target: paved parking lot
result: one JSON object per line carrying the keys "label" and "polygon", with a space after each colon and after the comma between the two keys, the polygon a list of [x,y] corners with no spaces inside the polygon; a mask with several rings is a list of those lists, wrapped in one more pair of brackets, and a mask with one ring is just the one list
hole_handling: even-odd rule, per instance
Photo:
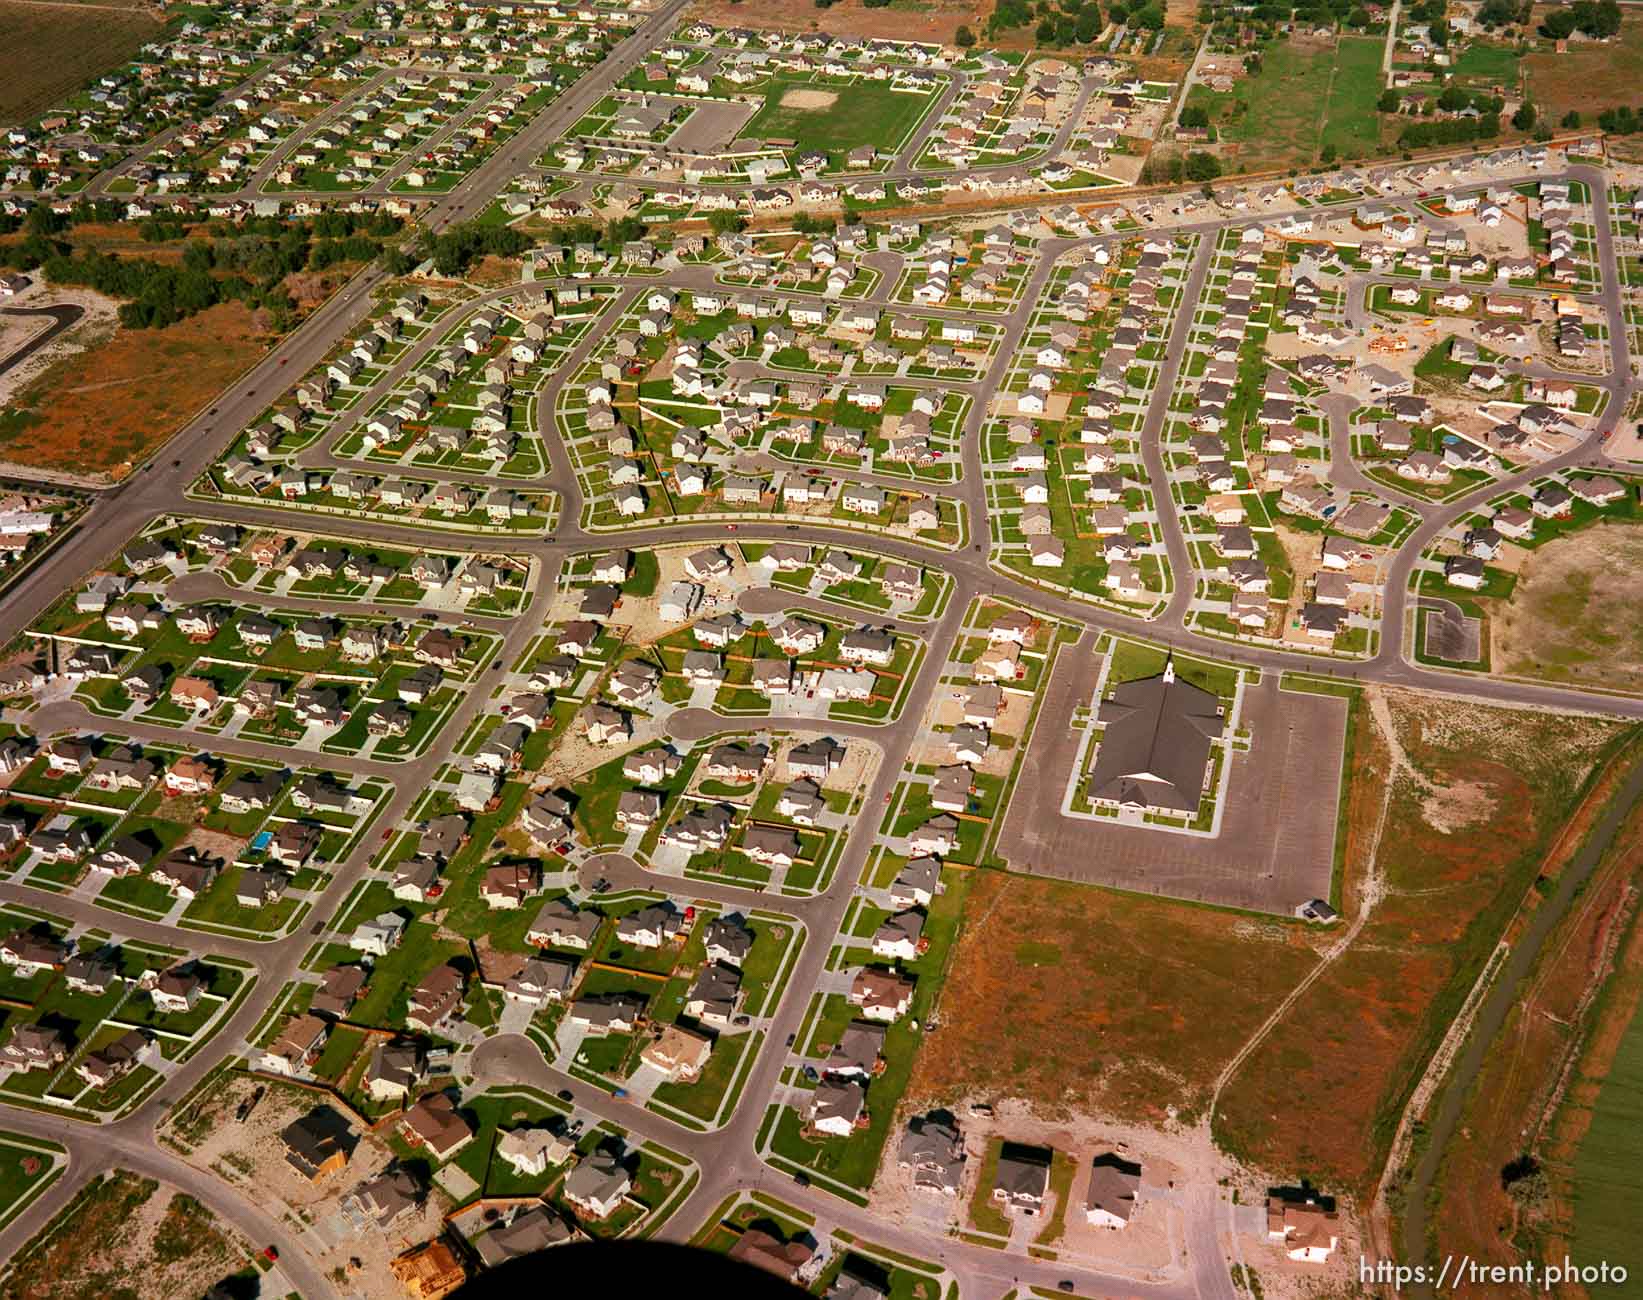
{"label": "paved parking lot", "polygon": [[1267,673],[1260,685],[1245,691],[1243,720],[1252,735],[1252,750],[1234,757],[1221,832],[1214,838],[1066,817],[1059,811],[1079,741],[1079,732],[1043,722],[1068,716],[1091,696],[1099,662],[1076,649],[1059,657],[1025,769],[1043,778],[1018,784],[999,840],[999,850],[1015,868],[1039,874],[1251,910],[1287,914],[1299,904],[1330,893],[1339,790],[1338,771],[1344,742],[1347,702],[1337,697],[1279,692],[1277,674]]}

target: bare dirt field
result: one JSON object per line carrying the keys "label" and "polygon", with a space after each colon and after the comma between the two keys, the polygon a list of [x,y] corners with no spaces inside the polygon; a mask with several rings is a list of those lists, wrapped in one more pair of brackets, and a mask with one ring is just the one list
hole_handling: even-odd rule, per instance
{"label": "bare dirt field", "polygon": [[1618,524],[1597,526],[1541,545],[1524,560],[1511,601],[1492,603],[1490,622],[1493,664],[1506,673],[1585,685],[1601,685],[1629,691],[1643,690],[1643,601],[1635,577],[1643,557],[1643,528]]}
{"label": "bare dirt field", "polygon": [[920,3],[868,9],[858,0],[841,0],[825,9],[818,9],[811,0],[761,0],[755,7],[732,0],[699,0],[689,8],[683,22],[700,19],[718,26],[734,26],[787,31],[816,30],[836,35],[894,39],[952,44],[958,26],[967,25],[979,36],[993,7],[992,0],[924,0]]}
{"label": "bare dirt field", "polygon": [[[920,1107],[965,1099],[1021,1098],[1047,1119],[1072,1113],[1099,1114],[1121,1122],[1155,1123],[1200,1112],[1216,1075],[1260,1023],[1315,962],[1315,936],[1294,925],[1057,881],[981,871],[974,881],[967,917],[938,1009],[941,1025],[920,1051],[908,1095]],[[1007,1042],[997,1036],[1000,1024],[1011,1026]]]}
{"label": "bare dirt field", "polygon": [[[103,480],[123,478],[137,461],[179,429],[261,355],[270,341],[242,303],[223,303],[162,330],[112,330],[102,322],[103,336],[87,334],[79,352],[62,357],[16,394],[15,405],[0,414],[0,459],[48,470],[66,470]],[[82,324],[63,338],[88,329]]]}
{"label": "bare dirt field", "polygon": [[[1363,1192],[1376,1180],[1405,1102],[1487,958],[1524,899],[1602,757],[1627,731],[1618,723],[1447,702],[1423,695],[1394,692],[1385,696],[1386,735],[1360,708],[1348,756],[1344,914],[1356,915],[1367,887],[1375,900],[1368,920],[1352,946],[1308,989],[1245,1062],[1219,1101],[1215,1136],[1232,1154],[1281,1178],[1307,1173],[1329,1191]],[[1393,746],[1403,760],[1394,770]]]}
{"label": "bare dirt field", "polygon": [[781,98],[780,105],[785,108],[794,108],[804,110],[816,110],[830,108],[837,100],[838,96],[833,92],[811,89],[798,88],[787,91]]}
{"label": "bare dirt field", "polygon": [[89,1185],[48,1228],[38,1235],[12,1260],[12,1271],[0,1289],[3,1300],[77,1300],[91,1296],[119,1296],[139,1300],[169,1300],[173,1297],[200,1294],[248,1262],[251,1246],[195,1199],[153,1181],[118,1169],[101,1181]]}
{"label": "bare dirt field", "polygon": [[0,43],[0,125],[23,122],[43,112],[88,81],[129,58],[161,30],[162,24],[147,12],[111,6],[97,9],[75,5],[47,5],[0,0],[0,31],[6,35]]}

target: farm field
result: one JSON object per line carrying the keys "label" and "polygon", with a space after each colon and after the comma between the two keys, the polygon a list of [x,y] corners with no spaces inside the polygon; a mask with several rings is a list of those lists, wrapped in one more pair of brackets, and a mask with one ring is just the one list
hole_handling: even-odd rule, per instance
{"label": "farm field", "polygon": [[[1614,1133],[1600,1134],[1596,1122],[1643,1097],[1642,1038],[1633,1017],[1643,982],[1643,927],[1639,927],[1633,890],[1636,858],[1643,845],[1643,808],[1635,806],[1574,906],[1550,936],[1470,1085],[1457,1136],[1445,1149],[1432,1218],[1438,1250],[1466,1252],[1482,1261],[1507,1264],[1521,1258],[1537,1234],[1547,1233],[1538,1253],[1548,1261],[1569,1254],[1568,1228],[1591,1232],[1596,1244],[1580,1262],[1606,1257],[1615,1262],[1613,1228],[1605,1212],[1616,1192],[1611,1170],[1591,1169],[1617,1152],[1635,1167],[1638,1151]],[[1578,845],[1578,837],[1568,836],[1556,870]],[[1508,1193],[1503,1172],[1510,1167],[1521,1184]],[[1628,1074],[1625,1052],[1635,1053]],[[1579,1054],[1567,1075],[1570,1052]]]}
{"label": "farm field", "polygon": [[[1051,1111],[1082,1110],[1139,1122],[1161,1120],[1170,1105],[1189,1123],[1225,1062],[1314,963],[1313,936],[1296,926],[1223,914],[1166,900],[990,871],[976,873],[968,915],[940,1004],[941,1031],[925,1040],[908,1093],[922,1103],[954,1103],[965,1097],[1020,1097]],[[1012,1026],[1005,1047],[996,1034],[1000,1023]]]}
{"label": "farm field", "polygon": [[22,122],[44,111],[89,80],[130,58],[141,45],[155,37],[163,25],[146,12],[117,13],[108,5],[79,12],[72,5],[46,6],[0,0],[0,29],[7,37],[0,45],[0,125]]}
{"label": "farm field", "polygon": [[[1356,912],[1385,800],[1377,863],[1381,896],[1354,945],[1317,980],[1244,1064],[1223,1095],[1216,1117],[1216,1139],[1234,1155],[1277,1173],[1301,1173],[1344,1192],[1363,1191],[1378,1176],[1406,1099],[1502,932],[1541,869],[1597,766],[1629,730],[1614,722],[1523,713],[1471,704],[1442,706],[1427,698],[1393,692],[1358,708],[1346,801],[1346,915]],[[1393,744],[1405,759],[1394,771]]]}
{"label": "farm field", "polygon": [[1643,602],[1631,577],[1643,561],[1643,526],[1604,525],[1544,543],[1523,562],[1510,602],[1490,602],[1491,661],[1505,673],[1565,683],[1633,691],[1643,690]]}
{"label": "farm field", "polygon": [[1521,63],[1527,76],[1527,87],[1545,120],[1558,121],[1570,110],[1580,111],[1589,121],[1604,109],[1635,102],[1637,85],[1643,78],[1643,17],[1627,12],[1618,38],[1610,43],[1573,42],[1563,55],[1544,48],[1524,57]]}
{"label": "farm field", "polygon": [[[807,79],[775,77],[767,91],[765,104],[740,132],[745,136],[758,139],[794,139],[799,149],[816,148],[839,154],[864,144],[875,144],[885,153],[900,147],[931,101],[930,96],[892,91],[888,86],[861,81],[844,84],[815,83]],[[783,101],[796,94],[820,94],[836,96],[826,107],[784,106]]]}
{"label": "farm field", "polygon": [[1606,1259],[1629,1270],[1630,1280],[1613,1292],[1627,1300],[1643,1294],[1643,1257],[1634,1217],[1623,1212],[1628,1187],[1634,1187],[1643,1145],[1643,1015],[1637,1014],[1643,1001],[1643,929],[1634,922],[1623,966],[1599,1003],[1598,1021],[1559,1118],[1559,1136],[1577,1138],[1566,1203],[1557,1206],[1560,1211],[1572,1210],[1572,1239],[1548,1244],[1566,1249],[1582,1266]]}
{"label": "farm field", "polygon": [[118,479],[152,449],[174,433],[261,355],[267,344],[250,311],[237,301],[217,305],[162,330],[116,330],[110,338],[61,359],[26,386],[13,406],[0,412],[0,459],[34,467]]}

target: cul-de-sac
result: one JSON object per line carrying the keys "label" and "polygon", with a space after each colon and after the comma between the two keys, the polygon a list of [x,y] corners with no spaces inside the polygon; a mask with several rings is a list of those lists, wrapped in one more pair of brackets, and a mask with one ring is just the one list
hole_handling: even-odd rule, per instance
{"label": "cul-de-sac", "polygon": [[1643,1136],[1643,103],[1643,8],[1610,0],[0,0],[0,1300],[433,1300],[533,1294],[816,1296],[833,1300],[1643,1298],[1636,1178]]}

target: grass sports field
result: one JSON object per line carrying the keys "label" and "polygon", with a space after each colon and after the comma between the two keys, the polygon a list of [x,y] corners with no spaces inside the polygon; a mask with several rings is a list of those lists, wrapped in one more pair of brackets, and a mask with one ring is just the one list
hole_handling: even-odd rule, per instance
{"label": "grass sports field", "polygon": [[[864,144],[875,144],[885,154],[900,148],[932,103],[933,95],[892,91],[888,86],[870,82],[826,83],[800,78],[776,77],[767,88],[765,105],[745,126],[740,134],[757,139],[793,139],[799,149],[816,148],[840,154]],[[791,92],[818,92],[835,97],[824,107],[800,107],[793,104]]]}
{"label": "grass sports field", "polygon": [[106,8],[86,9],[0,2],[0,30],[6,37],[0,44],[0,125],[26,121],[58,103],[89,80],[130,58],[136,50],[162,30],[162,23],[141,12],[118,13]]}

